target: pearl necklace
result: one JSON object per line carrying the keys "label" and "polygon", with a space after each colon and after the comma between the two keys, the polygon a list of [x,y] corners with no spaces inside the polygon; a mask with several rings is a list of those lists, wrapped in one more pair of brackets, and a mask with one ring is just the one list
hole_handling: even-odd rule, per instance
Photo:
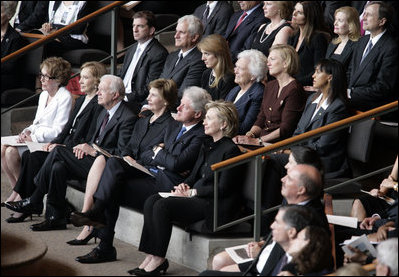
{"label": "pearl necklace", "polygon": [[[284,20],[283,18],[276,27],[272,28],[271,27],[271,32],[268,34],[266,34],[267,28],[268,26],[272,26],[272,23],[271,23],[265,27],[265,29],[260,39],[260,43],[263,44],[264,42],[273,31],[280,26],[286,22],[285,18]],[[266,37],[263,36],[266,35]]]}

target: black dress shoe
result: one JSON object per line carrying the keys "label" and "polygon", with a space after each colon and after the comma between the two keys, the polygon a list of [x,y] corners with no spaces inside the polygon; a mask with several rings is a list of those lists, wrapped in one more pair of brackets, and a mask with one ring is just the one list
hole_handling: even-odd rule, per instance
{"label": "black dress shoe", "polygon": [[[148,272],[143,269],[141,269],[134,271],[134,274],[137,276],[148,276],[161,275],[161,273],[162,271],[162,274],[166,274],[166,272],[169,266],[169,263],[167,259],[166,258],[162,264],[161,264],[156,268],[152,271]],[[128,272],[130,273],[129,270]]]}
{"label": "black dress shoe", "polygon": [[131,275],[137,275],[137,272],[140,271],[142,272],[146,270],[142,269],[139,269],[141,268],[137,267],[133,269],[126,271]]}
{"label": "black dress shoe", "polygon": [[67,244],[75,246],[76,245],[86,245],[94,236],[95,244],[98,236],[98,234],[97,229],[93,229],[92,231],[86,238],[82,239],[74,239],[66,242]]}
{"label": "black dress shoe", "polygon": [[5,207],[5,203],[7,202],[3,201],[5,202],[1,202],[0,206],[3,207]]}
{"label": "black dress shoe", "polygon": [[42,222],[37,224],[30,225],[32,226],[30,227],[32,231],[41,231],[58,230],[62,230],[66,229],[66,219],[64,218],[60,218],[62,219],[46,219]]}
{"label": "black dress shoe", "polygon": [[75,212],[71,214],[71,216],[70,220],[73,225],[77,227],[80,227],[85,225],[92,226],[99,229],[105,227],[106,224],[105,221],[104,215],[99,213],[93,212],[92,210],[88,210],[90,211],[83,213],[79,212]]}
{"label": "black dress shoe", "polygon": [[98,247],[96,247],[89,253],[83,256],[78,256],[75,260],[81,263],[98,263],[114,261],[116,260],[116,251],[115,247],[112,247],[112,249],[104,251]]}
{"label": "black dress shoe", "polygon": [[42,213],[43,209],[43,204],[42,202],[38,203],[31,203],[30,198],[27,198],[22,200],[13,202],[5,202],[5,205],[7,208],[16,212],[28,214],[36,214],[40,215]]}
{"label": "black dress shoe", "polygon": [[12,223],[17,223],[22,222],[28,217],[30,217],[32,221],[32,214],[28,214],[24,213],[22,215],[18,217],[11,216],[5,220],[7,221],[5,222]]}

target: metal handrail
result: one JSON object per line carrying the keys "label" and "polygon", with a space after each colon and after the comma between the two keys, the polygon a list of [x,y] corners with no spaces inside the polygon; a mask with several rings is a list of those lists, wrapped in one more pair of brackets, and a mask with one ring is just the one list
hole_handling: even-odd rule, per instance
{"label": "metal handrail", "polygon": [[[214,172],[214,224],[213,228],[214,232],[219,231],[246,221],[250,219],[254,219],[254,239],[259,242],[260,236],[260,222],[262,214],[268,213],[278,209],[280,205],[268,209],[264,211],[261,210],[261,205],[260,201],[261,193],[261,176],[259,168],[261,167],[262,160],[261,157],[267,154],[293,146],[311,138],[318,137],[324,134],[335,132],[342,129],[347,128],[355,123],[359,122],[394,111],[398,109],[398,101],[396,101],[377,108],[352,116],[330,124],[284,140],[276,143],[241,155],[212,165],[211,168]],[[255,171],[254,212],[253,214],[230,222],[218,227],[218,175],[221,171],[226,170],[239,165],[255,161]],[[372,174],[376,174],[388,170],[392,167],[387,167],[365,175],[362,177],[364,178],[368,177]],[[345,185],[338,184],[325,190],[326,192]],[[359,180],[363,178],[359,177],[352,180]],[[346,185],[350,183],[348,180],[345,184]]]}

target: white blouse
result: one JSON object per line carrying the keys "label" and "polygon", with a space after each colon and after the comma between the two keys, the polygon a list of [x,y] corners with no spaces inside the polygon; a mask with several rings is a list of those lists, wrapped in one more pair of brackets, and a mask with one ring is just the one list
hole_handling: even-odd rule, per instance
{"label": "white blouse", "polygon": [[48,95],[48,91],[42,91],[39,97],[38,108],[33,123],[28,127],[24,129],[24,131],[28,130],[32,133],[30,135],[33,142],[49,142],[53,140],[62,130],[66,124],[70,115],[71,110],[72,106],[72,97],[70,92],[64,87],[60,87],[51,102],[46,106]]}

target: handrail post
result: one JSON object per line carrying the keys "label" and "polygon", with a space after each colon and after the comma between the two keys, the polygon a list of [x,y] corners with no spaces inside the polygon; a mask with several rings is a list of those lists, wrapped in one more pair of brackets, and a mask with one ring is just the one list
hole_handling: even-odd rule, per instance
{"label": "handrail post", "polygon": [[116,75],[117,55],[117,29],[118,11],[119,11],[118,7],[116,7],[112,9],[111,15],[111,57],[110,70],[110,74],[115,75]]}
{"label": "handrail post", "polygon": [[216,232],[216,228],[218,227],[218,176],[219,172],[216,170],[214,173],[214,210],[213,227],[213,231]]}
{"label": "handrail post", "polygon": [[262,155],[257,155],[259,156],[256,156],[253,162],[255,163],[255,184],[254,201],[255,199],[254,208],[255,215],[254,222],[254,238],[255,242],[260,240],[261,221],[262,213],[261,203],[261,199],[262,171]]}

